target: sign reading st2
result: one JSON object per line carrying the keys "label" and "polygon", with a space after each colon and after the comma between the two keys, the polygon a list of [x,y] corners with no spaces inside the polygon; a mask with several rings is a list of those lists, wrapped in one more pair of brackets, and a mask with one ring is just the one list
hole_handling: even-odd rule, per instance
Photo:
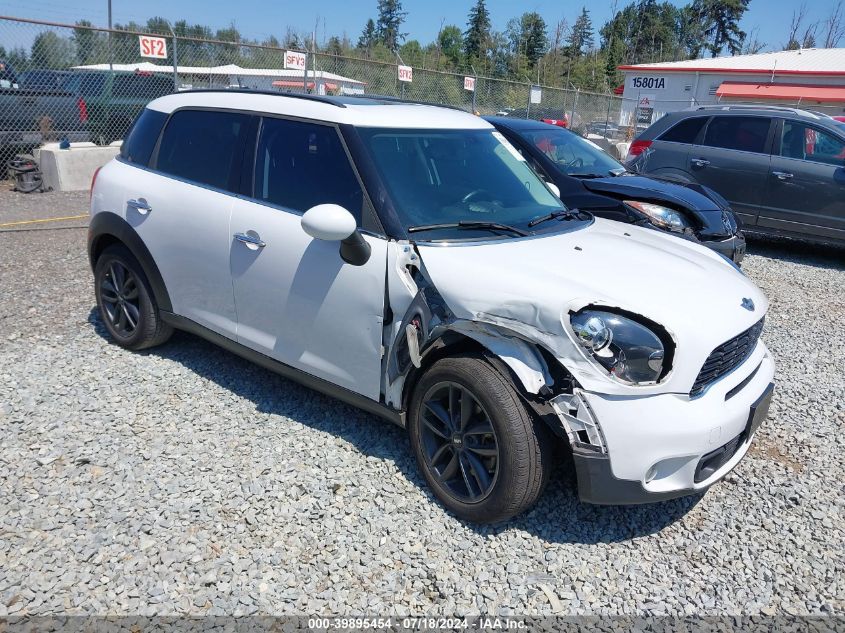
{"label": "sign reading st2", "polygon": [[146,57],[160,59],[167,59],[167,50],[166,39],[158,37],[140,35],[139,38],[140,54],[142,57]]}
{"label": "sign reading st2", "polygon": [[665,89],[665,77],[632,77],[632,86],[635,88],[658,89]]}

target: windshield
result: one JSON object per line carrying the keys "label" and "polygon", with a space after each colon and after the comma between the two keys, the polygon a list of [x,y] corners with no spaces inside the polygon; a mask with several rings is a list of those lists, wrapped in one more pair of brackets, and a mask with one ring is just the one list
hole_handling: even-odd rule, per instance
{"label": "windshield", "polygon": [[519,130],[519,134],[535,146],[557,165],[564,174],[584,176],[608,176],[625,170],[624,166],[591,142],[574,133],[552,126],[547,129]]}
{"label": "windshield", "polygon": [[413,229],[418,239],[498,237],[512,237],[524,231],[503,230],[501,225],[525,229],[533,218],[564,210],[561,203],[527,165],[522,156],[497,132],[491,129],[469,130],[433,130],[358,128],[382,179],[391,194],[397,214],[406,229]]}

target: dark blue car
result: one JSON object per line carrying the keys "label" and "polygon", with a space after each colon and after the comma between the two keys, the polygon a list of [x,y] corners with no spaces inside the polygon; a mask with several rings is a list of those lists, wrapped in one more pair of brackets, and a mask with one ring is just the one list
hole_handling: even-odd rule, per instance
{"label": "dark blue car", "polygon": [[686,185],[631,173],[620,163],[591,142],[566,129],[536,121],[498,117],[486,117],[489,121],[513,144],[543,178],[560,189],[560,198],[568,207],[585,210],[603,218],[650,227],[672,233],[682,238],[698,242],[722,254],[738,264],[745,255],[746,243],[736,218],[727,201],[711,189],[697,184]]}

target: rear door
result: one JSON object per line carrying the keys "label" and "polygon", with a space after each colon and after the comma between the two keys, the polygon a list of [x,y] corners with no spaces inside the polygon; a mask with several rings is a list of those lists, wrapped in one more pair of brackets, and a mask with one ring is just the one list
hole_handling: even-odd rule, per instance
{"label": "rear door", "polygon": [[759,225],[780,231],[845,241],[845,137],[803,121],[783,119],[778,121],[777,135],[763,207],[760,213]]}
{"label": "rear door", "polygon": [[641,155],[641,159],[637,165],[640,172],[655,175],[663,178],[676,179],[688,183],[691,175],[688,168],[688,159],[694,145],[702,139],[708,115],[683,118],[653,141],[651,147]]}
{"label": "rear door", "polygon": [[688,155],[687,169],[696,181],[715,190],[729,201],[734,211],[746,225],[754,225],[763,199],[763,191],[768,180],[773,121],[770,117],[723,115],[716,115],[711,118],[705,129],[701,144],[692,147]]}
{"label": "rear door", "polygon": [[255,117],[236,112],[182,109],[170,116],[151,161],[152,169],[136,169],[126,187],[125,216],[147,246],[160,271],[171,300],[174,312],[229,338],[236,338],[236,318],[229,263],[230,217],[236,193],[239,189],[241,161],[246,140],[253,131]]}

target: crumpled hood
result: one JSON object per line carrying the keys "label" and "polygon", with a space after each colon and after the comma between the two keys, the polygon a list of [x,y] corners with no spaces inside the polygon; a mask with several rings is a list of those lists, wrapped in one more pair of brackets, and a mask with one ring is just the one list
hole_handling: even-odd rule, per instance
{"label": "crumpled hood", "polygon": [[[547,346],[581,381],[580,369],[594,376],[596,372],[592,364],[583,365],[584,355],[563,326],[562,319],[568,324],[568,313],[589,305],[604,305],[639,314],[665,327],[677,345],[672,374],[658,386],[660,391],[688,392],[707,356],[713,349],[761,320],[769,305],[759,288],[715,253],[702,246],[660,232],[597,218],[591,226],[577,231],[525,239],[509,239],[481,244],[439,245],[417,244],[422,262],[441,295],[457,318],[496,324]],[[753,312],[741,306],[743,298],[750,298],[756,306]],[[616,382],[602,376],[604,382]]]}
{"label": "crumpled hood", "polygon": [[618,176],[583,180],[584,186],[591,191],[605,193],[610,193],[632,198],[638,200],[647,200],[660,201],[694,211],[721,211],[720,206],[713,200],[702,192],[683,185],[645,176],[633,175]]}

